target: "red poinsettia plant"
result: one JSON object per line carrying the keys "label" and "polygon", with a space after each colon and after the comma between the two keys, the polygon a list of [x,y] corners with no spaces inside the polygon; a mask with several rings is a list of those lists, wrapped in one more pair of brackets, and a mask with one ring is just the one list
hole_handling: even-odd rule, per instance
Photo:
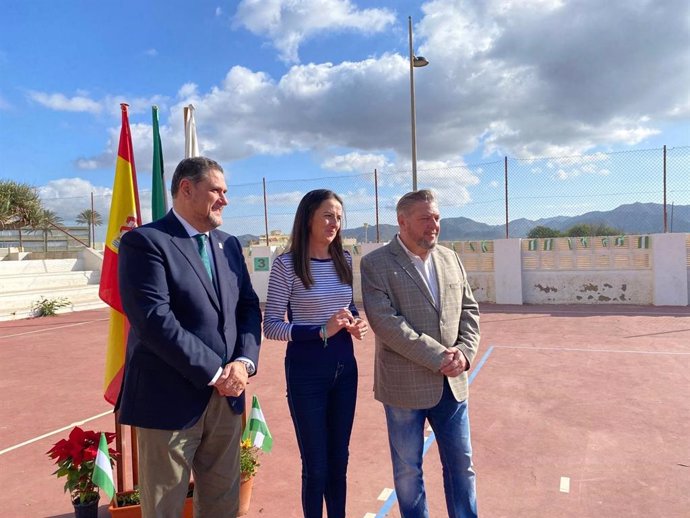
{"label": "red poinsettia plant", "polygon": [[[67,477],[64,488],[65,492],[69,491],[73,504],[83,504],[98,499],[98,489],[94,484],[92,479],[101,433],[88,430],[84,430],[76,425],[70,433],[68,439],[63,439],[57,442],[46,454],[54,460],[58,468],[53,474],[59,477]],[[115,437],[115,433],[104,432],[109,445]],[[110,459],[118,457],[117,451],[109,448]]]}

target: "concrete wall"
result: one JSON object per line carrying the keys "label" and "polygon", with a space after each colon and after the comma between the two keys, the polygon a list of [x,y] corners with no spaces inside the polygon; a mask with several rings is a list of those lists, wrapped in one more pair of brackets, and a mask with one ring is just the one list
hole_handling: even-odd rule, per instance
{"label": "concrete wall", "polygon": [[[442,243],[457,252],[466,267],[470,284],[478,301],[483,302],[509,304],[621,304],[687,306],[689,302],[690,282],[690,234],[655,234],[648,236],[632,236],[604,238],[536,240],[517,239]],[[383,244],[367,243],[352,248],[354,272],[354,299],[361,302],[361,278],[359,267],[361,257]],[[247,257],[251,272],[257,257],[270,257],[271,262],[283,249],[255,247]],[[261,299],[265,301],[269,272],[253,272],[252,276],[255,288]]]}
{"label": "concrete wall", "polygon": [[[653,292],[653,304],[658,306],[665,305],[681,306],[688,305],[688,292],[687,288],[688,282],[686,247],[686,237],[682,234],[659,234],[654,237],[652,249],[654,266],[653,273],[654,277]],[[685,257],[686,261],[680,259]]]}
{"label": "concrete wall", "polygon": [[[605,238],[593,238],[587,246],[569,240],[559,239],[550,242],[514,239],[505,240],[443,243],[459,254],[467,270],[469,281],[477,300],[481,302],[512,304],[608,304],[621,303],[626,304],[688,306],[690,289],[690,234],[656,234],[649,236],[626,236],[623,243],[614,245]],[[245,250],[245,256],[254,287],[262,302],[265,302],[271,265],[275,257],[282,252],[283,248],[260,246]],[[359,269],[361,257],[383,244],[368,243],[349,248],[353,256],[354,276],[354,299],[361,302],[361,277]],[[79,253],[79,267],[91,270],[100,270],[102,253],[86,249]],[[13,250],[2,250],[0,263],[34,263],[39,261],[27,261]]]}
{"label": "concrete wall", "polygon": [[523,302],[529,304],[578,304],[595,303],[600,304],[609,303],[622,304],[620,303],[647,305],[651,304],[653,291],[653,279],[650,271],[596,271],[574,272],[552,271],[528,271],[523,273]]}

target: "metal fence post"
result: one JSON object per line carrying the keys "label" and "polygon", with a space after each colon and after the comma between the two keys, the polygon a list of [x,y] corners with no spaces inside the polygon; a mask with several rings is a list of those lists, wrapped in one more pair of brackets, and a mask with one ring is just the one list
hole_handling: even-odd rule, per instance
{"label": "metal fence post", "polygon": [[505,236],[507,240],[509,237],[509,214],[508,191],[508,159],[506,155],[504,158],[504,174],[505,196]]}
{"label": "metal fence post", "polygon": [[663,147],[663,228],[663,232],[666,233],[668,232],[667,213],[667,153],[666,144]]}
{"label": "metal fence post", "polygon": [[379,215],[378,191],[378,175],[376,167],[374,170],[374,175],[375,197],[375,208],[376,230],[376,242],[380,244],[380,238]]}
{"label": "metal fence post", "polygon": [[265,222],[266,242],[266,246],[270,246],[269,238],[268,223],[267,200],[266,182],[265,177],[262,178],[263,182],[263,188],[264,208]]}

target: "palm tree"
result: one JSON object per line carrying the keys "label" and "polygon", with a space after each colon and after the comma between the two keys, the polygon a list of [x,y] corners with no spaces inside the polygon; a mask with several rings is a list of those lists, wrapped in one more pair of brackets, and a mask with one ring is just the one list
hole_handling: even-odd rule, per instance
{"label": "palm tree", "polygon": [[89,245],[92,247],[95,240],[95,226],[99,226],[103,224],[102,217],[99,212],[91,209],[86,209],[77,215],[76,220],[77,224],[88,224],[89,228]]}
{"label": "palm tree", "polygon": [[44,252],[48,252],[48,234],[52,234],[54,228],[62,224],[63,219],[50,209],[43,209],[38,220],[32,224],[32,230],[29,232],[34,232],[40,230],[43,232],[44,248]]}
{"label": "palm tree", "polygon": [[18,232],[20,250],[23,246],[22,237],[22,228],[28,226],[34,226],[40,220],[43,210],[40,199],[36,190],[33,186],[9,180],[0,180],[0,229],[16,229]]}

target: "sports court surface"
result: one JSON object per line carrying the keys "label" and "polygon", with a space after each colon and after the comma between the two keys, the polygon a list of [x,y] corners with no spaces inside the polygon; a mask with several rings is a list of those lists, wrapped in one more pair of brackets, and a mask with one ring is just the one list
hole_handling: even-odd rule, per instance
{"label": "sports court surface", "polygon": [[[690,507],[690,311],[689,307],[585,306],[510,306],[482,305],[482,347],[473,368],[470,402],[480,516],[487,518],[688,517]],[[107,309],[0,323],[0,518],[73,517],[72,507],[45,452],[77,422],[90,429],[113,431],[113,417],[101,394],[103,361],[107,331]],[[274,451],[262,456],[248,518],[300,518],[300,462],[285,398],[283,366],[285,344],[268,340],[263,344],[258,376],[252,378],[249,392],[258,395],[274,439]],[[383,411],[372,395],[374,339],[369,335],[364,343],[357,343],[360,379],[357,413],[351,446],[348,493],[348,518],[399,518],[393,487]],[[431,435],[424,464],[431,517],[446,517],[438,452]],[[110,516],[102,498],[100,516]]]}

